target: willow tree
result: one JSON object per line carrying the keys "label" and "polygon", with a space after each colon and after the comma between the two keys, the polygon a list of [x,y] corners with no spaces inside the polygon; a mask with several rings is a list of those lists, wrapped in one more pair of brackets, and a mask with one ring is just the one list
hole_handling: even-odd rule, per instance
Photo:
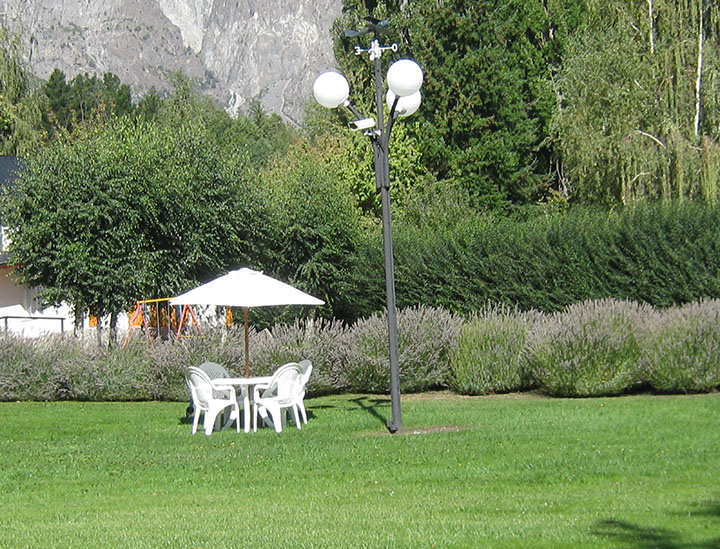
{"label": "willow tree", "polygon": [[720,7],[710,0],[649,0],[629,3],[623,0],[589,0],[588,19],[579,32],[571,39],[556,81],[560,100],[553,124],[557,145],[564,163],[569,192],[582,200],[625,203],[644,197],[668,199],[700,198],[713,202],[720,199],[720,64]]}
{"label": "willow tree", "polygon": [[45,98],[34,81],[35,80],[26,63],[26,52],[21,36],[10,32],[0,25],[0,153],[7,155],[22,155],[33,149],[43,139],[42,120],[46,102]]}

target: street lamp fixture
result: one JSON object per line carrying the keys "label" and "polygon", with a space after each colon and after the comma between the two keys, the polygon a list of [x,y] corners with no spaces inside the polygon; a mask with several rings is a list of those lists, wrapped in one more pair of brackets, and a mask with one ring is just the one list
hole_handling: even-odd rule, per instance
{"label": "street lamp fixture", "polygon": [[[385,98],[389,109],[389,117],[386,124],[384,118],[383,85],[381,57],[386,50],[397,51],[397,44],[382,47],[377,38],[379,31],[387,28],[387,22],[383,21],[371,29],[375,36],[368,50],[355,46],[356,55],[367,53],[374,66],[376,105],[376,119],[365,117],[355,109],[349,99],[349,84],[343,75],[335,71],[328,71],[319,75],[313,86],[314,98],[323,106],[328,108],[347,107],[355,118],[350,124],[351,129],[362,131],[370,139],[373,149],[376,186],[381,193],[387,303],[391,397],[392,408],[391,417],[387,422],[388,430],[392,433],[400,431],[402,426],[401,414],[397,327],[392,234],[392,222],[390,209],[389,140],[393,124],[398,117],[406,117],[417,111],[421,102],[420,88],[423,81],[423,72],[419,65],[411,59],[401,59],[392,63],[387,72],[388,91]],[[361,36],[366,32],[346,31],[347,38]]]}

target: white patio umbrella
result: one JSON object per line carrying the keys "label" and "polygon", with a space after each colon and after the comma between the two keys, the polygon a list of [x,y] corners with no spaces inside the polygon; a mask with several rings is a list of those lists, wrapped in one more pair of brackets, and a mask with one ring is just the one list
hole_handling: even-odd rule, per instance
{"label": "white patio umbrella", "polygon": [[245,375],[249,376],[248,308],[253,307],[289,305],[323,305],[324,301],[318,299],[274,278],[265,275],[261,272],[247,268],[243,268],[228,273],[176,297],[170,299],[170,303],[174,305],[210,305],[230,307],[242,307],[244,311],[245,337]]}

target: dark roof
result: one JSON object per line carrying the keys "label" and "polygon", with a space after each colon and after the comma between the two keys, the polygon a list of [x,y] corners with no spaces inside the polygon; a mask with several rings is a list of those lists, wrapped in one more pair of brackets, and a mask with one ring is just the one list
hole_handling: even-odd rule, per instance
{"label": "dark roof", "polygon": [[[14,156],[0,156],[0,187],[8,186],[12,186],[17,178],[17,174],[20,169],[22,169],[23,160]],[[0,266],[6,265],[8,261],[8,257],[6,253],[2,253],[2,234],[0,234]]]}
{"label": "dark roof", "polygon": [[0,186],[13,185],[17,177],[17,172],[22,168],[23,160],[14,156],[0,156]]}

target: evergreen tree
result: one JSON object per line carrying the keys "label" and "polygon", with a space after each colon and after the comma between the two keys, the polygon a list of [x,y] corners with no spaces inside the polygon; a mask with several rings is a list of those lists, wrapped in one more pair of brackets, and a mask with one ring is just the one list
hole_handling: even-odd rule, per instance
{"label": "evergreen tree", "polygon": [[49,129],[56,125],[66,129],[70,129],[71,117],[71,109],[70,105],[72,90],[71,86],[67,83],[65,74],[59,69],[55,68],[51,74],[47,82],[42,86],[42,90],[48,98],[48,106],[51,112],[50,120],[47,121],[46,126]]}
{"label": "evergreen tree", "polygon": [[118,76],[112,73],[104,73],[100,94],[107,110],[115,116],[122,116],[132,114],[133,108],[130,89],[127,84],[122,84]]}
{"label": "evergreen tree", "polygon": [[153,120],[161,107],[162,99],[155,88],[151,87],[138,101],[135,111],[138,118],[147,121]]}
{"label": "evergreen tree", "polygon": [[87,73],[76,75],[71,81],[71,85],[72,91],[70,105],[73,112],[76,123],[82,123],[91,119],[93,115],[97,114],[99,94],[99,83],[96,76]]}
{"label": "evergreen tree", "polygon": [[[535,201],[554,180],[553,152],[547,139],[549,123],[555,107],[555,96],[551,83],[552,68],[559,60],[566,32],[577,24],[581,11],[576,2],[564,1],[527,2],[523,0],[493,0],[482,2],[466,0],[417,0],[412,2],[374,2],[373,17],[390,19],[392,31],[383,40],[399,44],[398,57],[413,57],[424,68],[423,104],[414,130],[424,163],[438,179],[458,183],[473,196],[476,204],[493,208],[503,207],[510,203],[521,204]],[[342,40],[342,29],[365,27],[366,3],[359,0],[345,0],[345,14],[334,23],[336,57],[355,91],[372,90],[371,71],[353,53],[355,42]]]}

